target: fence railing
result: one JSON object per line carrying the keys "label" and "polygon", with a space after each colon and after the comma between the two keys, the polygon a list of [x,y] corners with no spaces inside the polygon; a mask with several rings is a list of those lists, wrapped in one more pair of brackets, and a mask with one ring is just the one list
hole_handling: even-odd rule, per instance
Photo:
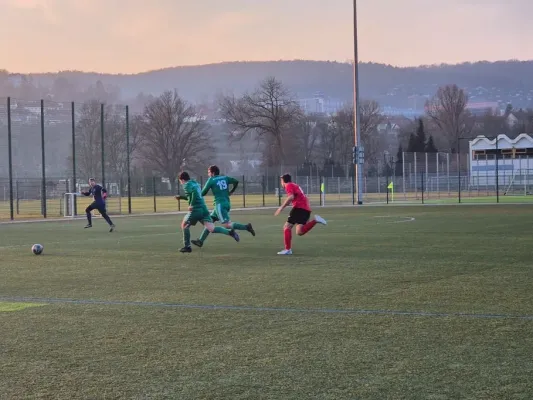
{"label": "fence railing", "polygon": [[[533,169],[511,176],[501,176],[498,182],[479,183],[478,177],[470,175],[441,175],[421,173],[403,176],[381,177],[364,177],[364,185],[363,203],[387,203],[392,204],[425,203],[498,202],[533,202],[533,190],[530,190],[533,183]],[[66,217],[84,215],[84,209],[92,200],[84,196],[73,196],[67,194],[77,192],[70,178],[47,178],[45,185],[47,191],[43,191],[42,179],[14,179],[13,184],[13,195],[11,201],[9,179],[0,177],[0,219],[16,219]],[[110,181],[106,184],[109,194],[107,205],[110,214],[134,214],[175,212],[187,210],[186,202],[175,200],[175,193],[167,179],[159,177],[131,178],[131,190],[128,190],[127,181]],[[298,176],[295,180],[302,188],[309,198],[313,207],[340,205],[356,205],[353,177],[318,177]],[[252,208],[275,207],[280,205],[285,194],[279,184],[277,176],[244,177],[237,177],[241,184],[231,198],[232,208]],[[212,198],[209,194],[205,199],[209,207],[212,203]],[[196,177],[200,184],[208,178]]]}
{"label": "fence railing", "polygon": [[[33,101],[5,98],[0,100],[0,219],[48,218],[83,214],[89,199],[65,194],[79,192],[86,184],[87,177],[94,177],[106,187],[110,195],[108,202],[109,211],[114,214],[183,211],[184,203],[175,201],[174,196],[179,188],[166,177],[145,176],[132,166],[132,156],[135,146],[130,134],[130,115],[128,106],[99,104],[95,102],[84,104],[54,102],[46,100]],[[450,202],[481,201],[488,202],[513,201],[529,201],[533,179],[533,159],[470,159],[468,154],[434,153],[403,153],[396,159],[384,152],[383,159],[365,164],[362,186],[363,203]],[[289,172],[309,196],[313,206],[355,204],[353,165],[309,166],[279,166],[259,167],[255,166],[227,172],[240,180],[241,184],[232,199],[232,208],[271,207],[279,205],[283,194],[279,181],[279,174]],[[197,175],[196,179],[202,184],[208,178]]]}

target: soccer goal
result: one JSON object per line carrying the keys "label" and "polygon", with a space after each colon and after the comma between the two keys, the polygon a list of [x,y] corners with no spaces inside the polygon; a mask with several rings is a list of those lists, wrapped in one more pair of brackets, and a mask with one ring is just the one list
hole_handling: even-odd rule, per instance
{"label": "soccer goal", "polygon": [[[80,210],[76,210],[77,197],[81,193],[65,193],[63,199],[63,216],[67,218],[72,218],[80,214]],[[122,203],[121,196],[117,195],[118,196],[108,197],[106,202],[109,215],[122,214]],[[100,216],[97,210],[93,210],[92,215],[96,217]],[[82,212],[84,213],[85,206],[83,206]]]}
{"label": "soccer goal", "polygon": [[66,193],[64,194],[63,203],[63,216],[72,218],[75,216],[76,212],[75,213],[76,205],[76,199],[77,193]]}
{"label": "soccer goal", "polygon": [[512,176],[509,177],[509,181],[505,186],[505,190],[503,194],[507,196],[523,196],[532,194],[533,170],[517,169],[519,170],[514,170]]}

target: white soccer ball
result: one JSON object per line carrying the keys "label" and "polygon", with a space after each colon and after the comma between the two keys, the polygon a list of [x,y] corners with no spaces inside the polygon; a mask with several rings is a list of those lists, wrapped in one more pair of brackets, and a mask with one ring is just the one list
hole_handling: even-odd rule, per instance
{"label": "white soccer ball", "polygon": [[40,244],[34,244],[32,247],[32,251],[34,255],[39,255],[43,253],[44,247]]}

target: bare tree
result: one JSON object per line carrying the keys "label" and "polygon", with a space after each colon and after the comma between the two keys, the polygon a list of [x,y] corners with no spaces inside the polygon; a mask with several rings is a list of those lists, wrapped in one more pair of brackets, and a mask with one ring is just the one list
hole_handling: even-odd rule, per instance
{"label": "bare tree", "polygon": [[302,115],[301,111],[296,101],[294,101],[288,89],[279,81],[272,77],[261,82],[258,88],[251,94],[246,94],[240,98],[233,96],[224,96],[219,100],[219,104],[222,116],[232,127],[232,138],[241,139],[248,134],[256,134],[263,144],[271,163],[281,163],[287,161],[288,148],[291,140],[290,131]]}
{"label": "bare tree", "polygon": [[468,103],[468,96],[463,90],[454,84],[440,87],[432,99],[428,101],[426,105],[428,117],[440,130],[446,138],[450,149],[457,148],[460,137],[468,137],[473,128],[474,122],[466,107]]}
{"label": "bare tree", "polygon": [[354,117],[353,109],[346,107],[333,116],[329,122],[327,130],[323,133],[321,141],[323,152],[323,160],[329,159],[334,160],[340,164],[345,165],[351,157],[352,148],[354,143]]}
{"label": "bare tree", "polygon": [[78,121],[76,127],[76,147],[77,171],[79,176],[83,176],[87,178],[92,177],[97,177],[101,171],[101,106],[96,100],[83,104],[79,112]]}
{"label": "bare tree", "polygon": [[[125,108],[120,106],[111,106],[106,107],[105,126],[105,137],[104,137],[106,161],[106,168],[109,172],[109,175],[118,180],[123,182],[127,176],[128,147],[126,129],[125,112]],[[129,146],[129,151],[130,163],[134,161],[140,144],[140,123],[139,116],[134,116],[130,123]]]}
{"label": "bare tree", "polygon": [[[95,100],[84,104],[79,111],[78,122],[76,128],[77,169],[80,176],[93,177],[101,176],[101,140],[102,136],[101,127],[101,104]],[[104,151],[106,175],[117,181],[123,179],[127,176],[127,140],[125,122],[125,108],[111,105],[104,105]],[[139,142],[138,129],[132,129],[130,137],[130,159],[134,158]]]}
{"label": "bare tree", "polygon": [[142,142],[142,150],[139,154],[149,168],[168,177],[172,186],[172,190],[175,191],[177,175],[182,168],[195,170],[206,165],[212,150],[209,140],[209,125],[197,115],[195,108],[179,96],[176,90],[165,92],[146,106],[142,118],[141,138]]}
{"label": "bare tree", "polygon": [[[353,145],[355,132],[354,111],[353,107],[345,107],[336,114],[330,122],[328,131],[322,142],[325,146],[326,151],[331,154],[330,157],[343,165],[351,163]],[[360,116],[359,126],[361,137],[361,142],[365,149],[365,159],[367,163],[371,163],[375,162],[385,146],[383,137],[378,132],[378,126],[384,119],[378,103],[373,101],[362,101],[359,108]]]}
{"label": "bare tree", "polygon": [[296,146],[293,150],[293,154],[299,154],[301,159],[295,160],[298,163],[309,161],[315,158],[317,152],[320,139],[324,136],[324,132],[328,129],[327,123],[324,119],[317,116],[302,115],[294,126],[294,130],[293,134],[295,139],[294,144]]}

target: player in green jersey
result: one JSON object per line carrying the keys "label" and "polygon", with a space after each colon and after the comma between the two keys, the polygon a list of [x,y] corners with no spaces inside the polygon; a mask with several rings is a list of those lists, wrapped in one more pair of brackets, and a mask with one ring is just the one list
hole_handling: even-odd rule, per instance
{"label": "player in green jersey", "polygon": [[221,227],[215,227],[202,194],[200,185],[196,181],[192,180],[187,172],[181,172],[179,176],[179,181],[183,186],[185,194],[176,196],[176,200],[187,200],[189,205],[188,212],[184,217],[181,226],[183,233],[183,239],[184,247],[179,250],[183,253],[189,253],[192,251],[190,237],[190,226],[194,226],[199,222],[211,233],[219,233],[233,237],[238,243],[239,237],[234,229],[228,229]]}
{"label": "player in green jersey", "polygon": [[[246,225],[235,222],[231,222],[230,217],[231,204],[230,197],[235,191],[239,182],[234,178],[223,175],[220,175],[220,169],[215,165],[208,167],[208,174],[209,178],[202,191],[202,196],[206,196],[209,191],[212,191],[214,198],[214,209],[210,216],[214,222],[219,221],[225,228],[233,230],[246,230],[255,236],[255,232],[250,222]],[[204,229],[199,239],[191,241],[193,244],[199,247],[202,247],[210,232],[208,229]],[[230,185],[233,186],[230,191]]]}

